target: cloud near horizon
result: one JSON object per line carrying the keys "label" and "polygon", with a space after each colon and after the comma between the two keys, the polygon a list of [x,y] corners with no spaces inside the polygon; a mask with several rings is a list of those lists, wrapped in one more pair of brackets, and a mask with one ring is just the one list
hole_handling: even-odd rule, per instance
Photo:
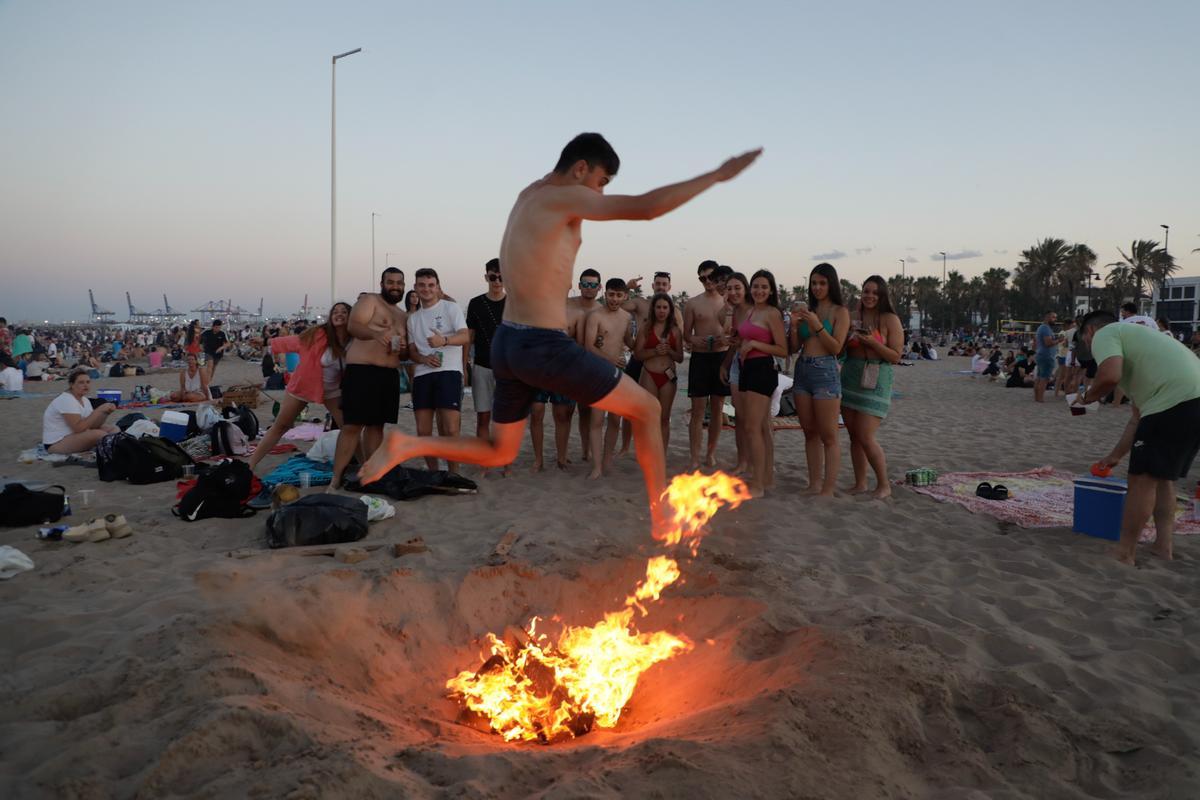
{"label": "cloud near horizon", "polygon": [[854,252],[858,255],[862,255],[869,254],[873,251],[874,247],[865,247],[861,248],[856,248]]}
{"label": "cloud near horizon", "polygon": [[[980,251],[974,250],[965,250],[956,252],[947,252],[946,257],[947,260],[960,260],[964,259],[977,258],[983,255]],[[941,260],[941,252],[929,255],[931,260]]]}
{"label": "cloud near horizon", "polygon": [[811,260],[816,261],[831,261],[840,259],[846,257],[846,253],[836,249],[828,253],[816,254],[811,257]]}

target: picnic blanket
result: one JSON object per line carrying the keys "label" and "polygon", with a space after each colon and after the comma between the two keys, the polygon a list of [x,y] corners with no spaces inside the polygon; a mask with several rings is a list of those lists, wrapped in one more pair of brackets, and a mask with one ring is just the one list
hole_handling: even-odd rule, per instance
{"label": "picnic blanket", "polygon": [[318,439],[324,431],[324,426],[323,422],[306,422],[295,426],[284,433],[282,439],[290,441],[314,441]]}
{"label": "picnic blanket", "polygon": [[332,481],[333,472],[331,463],[311,460],[303,455],[295,455],[274,469],[261,480],[266,487],[272,487],[283,484],[294,486],[301,486],[300,473],[309,473],[309,486],[316,486],[329,485]]}
{"label": "picnic blanket", "polygon": [[[983,513],[1026,528],[1055,527],[1072,528],[1074,507],[1074,474],[1048,466],[1022,472],[955,472],[938,475],[938,483],[927,486],[907,486],[912,490],[941,502],[953,502],[965,507],[973,513]],[[1190,502],[1182,501],[1177,507],[1176,535],[1200,535],[1200,521],[1191,519]],[[1010,499],[1005,501],[989,500],[975,496],[976,486],[985,481],[992,484],[1001,483],[1009,489]],[[1141,534],[1140,541],[1152,541],[1155,537],[1152,520]],[[905,485],[902,479],[896,484]]]}

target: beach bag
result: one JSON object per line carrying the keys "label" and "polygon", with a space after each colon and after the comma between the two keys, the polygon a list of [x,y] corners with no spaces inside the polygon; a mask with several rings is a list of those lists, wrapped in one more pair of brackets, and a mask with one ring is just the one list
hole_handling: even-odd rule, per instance
{"label": "beach bag", "polygon": [[212,455],[238,456],[245,455],[249,449],[247,438],[241,429],[229,420],[219,420],[210,428],[210,451]]}
{"label": "beach bag", "polygon": [[874,391],[877,388],[880,371],[880,363],[876,361],[869,361],[864,364],[860,377],[859,383],[861,389]]}
{"label": "beach bag", "polygon": [[221,419],[219,412],[212,405],[204,405],[197,409],[196,414],[196,423],[198,427],[202,432],[206,432],[210,431],[213,425]]}
{"label": "beach bag", "polygon": [[248,440],[253,440],[258,438],[260,431],[260,424],[258,418],[250,408],[240,404],[224,408],[222,413],[225,418],[233,422],[245,435]]}
{"label": "beach bag", "polygon": [[[58,521],[62,517],[65,506],[65,488],[60,485],[50,486],[47,490],[35,491],[22,484],[11,483],[6,485],[0,493],[0,525],[14,527]],[[58,492],[50,491],[57,488]]]}
{"label": "beach bag", "polygon": [[365,537],[368,531],[368,507],[357,498],[326,494],[304,496],[274,511],[267,520],[267,544],[272,548],[312,545],[326,545],[357,541]]}
{"label": "beach bag", "polygon": [[426,469],[410,468],[398,465],[377,480],[367,484],[361,484],[356,475],[346,479],[345,487],[351,491],[380,494],[402,501],[407,501],[431,494],[477,494],[478,485],[472,480],[444,470],[431,471]]}
{"label": "beach bag", "polygon": [[127,459],[128,463],[123,465],[126,469],[126,478],[129,483],[139,485],[174,480],[182,475],[183,466],[195,463],[189,454],[175,443],[162,437],[144,436],[138,439],[121,440],[117,442],[117,451],[120,455],[120,460]]}
{"label": "beach bag", "polygon": [[110,482],[127,479],[128,474],[128,467],[136,455],[136,449],[131,450],[123,443],[133,441],[136,437],[123,432],[105,435],[95,447],[99,479],[104,482]]}
{"label": "beach bag", "polygon": [[116,424],[120,431],[127,431],[135,421],[148,419],[144,414],[137,412],[125,414]]}
{"label": "beach bag", "polygon": [[172,509],[174,515],[186,521],[193,521],[209,518],[237,518],[253,516],[256,511],[245,504],[262,488],[245,462],[231,460],[222,462],[198,477],[195,485],[184,494]]}

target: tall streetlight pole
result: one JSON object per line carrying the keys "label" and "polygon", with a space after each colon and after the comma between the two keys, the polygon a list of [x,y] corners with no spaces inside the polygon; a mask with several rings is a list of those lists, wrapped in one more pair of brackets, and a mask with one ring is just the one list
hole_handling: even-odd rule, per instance
{"label": "tall streetlight pole", "polygon": [[943,258],[943,290],[945,285],[947,276],[946,267],[947,253],[941,250],[940,254]]}
{"label": "tall streetlight pole", "polygon": [[1161,224],[1160,227],[1164,229],[1165,233],[1164,248],[1164,252],[1169,256],[1169,234],[1170,226],[1165,224]]}
{"label": "tall streetlight pole", "polygon": [[336,64],[339,59],[361,52],[363,48],[356,49],[332,56],[331,65],[331,260],[330,307],[335,301],[335,294],[336,258],[337,254],[336,241]]}
{"label": "tall streetlight pole", "polygon": [[371,276],[367,285],[368,288],[372,286],[374,281],[374,277],[376,273],[376,261],[375,238],[375,217],[383,216],[375,212],[371,212],[371,230],[372,252],[372,257]]}
{"label": "tall streetlight pole", "polygon": [[906,277],[906,259],[899,259],[902,269],[902,280],[901,289],[904,294],[906,316],[905,325],[909,324],[907,318],[909,314],[909,310],[908,295]]}

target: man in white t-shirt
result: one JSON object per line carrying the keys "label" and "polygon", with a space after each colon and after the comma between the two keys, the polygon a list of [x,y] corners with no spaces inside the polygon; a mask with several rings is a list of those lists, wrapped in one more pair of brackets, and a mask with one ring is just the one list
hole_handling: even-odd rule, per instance
{"label": "man in white t-shirt", "polygon": [[[415,289],[422,306],[408,316],[407,325],[410,357],[415,364],[412,398],[418,436],[432,436],[435,411],[439,436],[456,436],[460,433],[463,380],[463,346],[470,343],[470,335],[464,314],[456,303],[443,298],[436,270],[424,268],[415,272]],[[426,463],[432,471],[438,469],[439,459],[426,456]],[[447,462],[449,471],[456,472],[455,462]]]}

